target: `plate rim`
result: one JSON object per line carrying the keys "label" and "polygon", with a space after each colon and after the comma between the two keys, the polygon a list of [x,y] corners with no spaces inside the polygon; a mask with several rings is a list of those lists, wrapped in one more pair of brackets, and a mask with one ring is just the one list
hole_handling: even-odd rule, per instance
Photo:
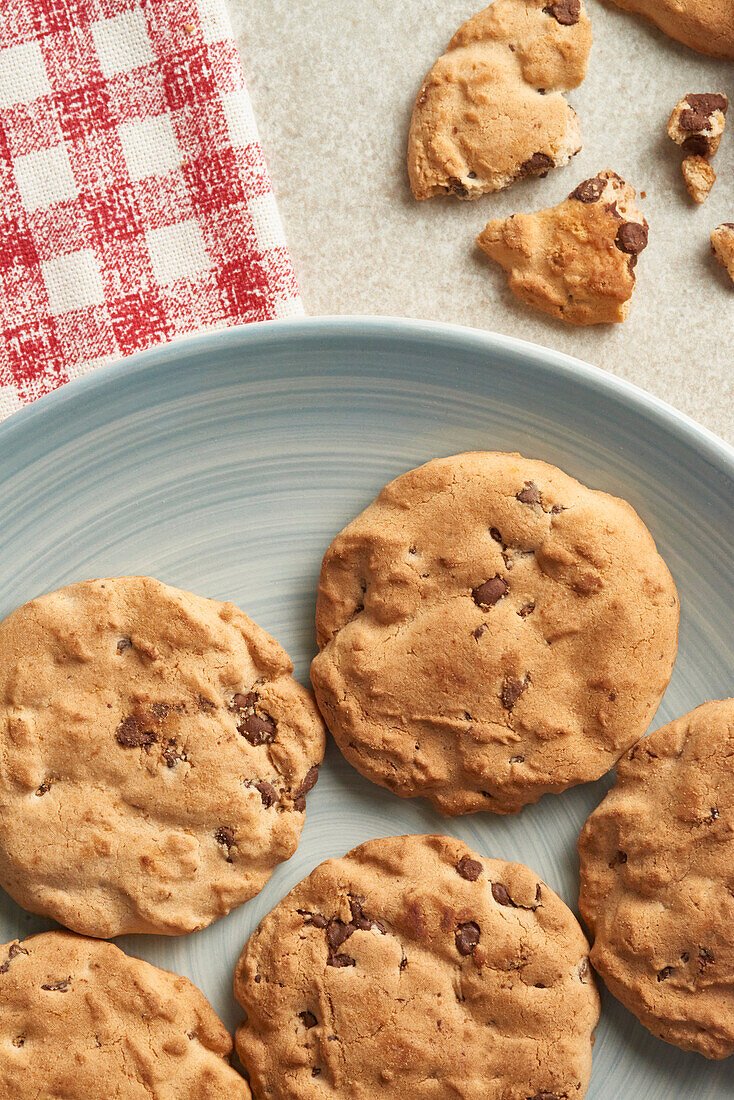
{"label": "plate rim", "polygon": [[644,415],[694,449],[708,462],[734,478],[734,446],[686,414],[633,382],[564,352],[512,336],[449,322],[380,315],[357,315],[347,314],[267,320],[223,329],[210,329],[170,341],[103,364],[87,373],[74,378],[8,415],[0,424],[0,447],[19,430],[31,427],[36,420],[40,420],[130,374],[153,371],[161,364],[176,358],[214,350],[244,347],[251,343],[275,341],[284,337],[290,340],[353,336],[358,339],[373,334],[388,338],[422,340],[431,345],[447,339],[465,347],[486,352],[502,352],[527,361],[535,368],[559,375],[622,403],[626,407]]}

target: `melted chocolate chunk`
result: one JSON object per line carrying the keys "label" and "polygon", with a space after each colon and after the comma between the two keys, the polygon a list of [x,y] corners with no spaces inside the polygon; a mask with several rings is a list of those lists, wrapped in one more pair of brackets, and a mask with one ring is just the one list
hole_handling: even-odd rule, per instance
{"label": "melted chocolate chunk", "polygon": [[257,790],[260,794],[264,808],[270,808],[279,801],[278,793],[274,786],[267,781],[261,780],[252,783],[253,788]]}
{"label": "melted chocolate chunk", "polygon": [[638,223],[630,222],[625,222],[619,228],[616,237],[615,243],[617,248],[624,253],[635,256],[641,252],[647,246],[648,240],[648,230],[646,226]]}
{"label": "melted chocolate chunk", "polygon": [[472,954],[478,945],[480,937],[480,927],[474,922],[467,922],[459,925],[455,934],[455,940],[458,951],[463,956],[468,956]]}
{"label": "melted chocolate chunk", "polygon": [[494,898],[497,903],[504,906],[514,906],[514,902],[512,900],[506,887],[500,883],[492,883],[491,891]]}
{"label": "melted chocolate chunk", "polygon": [[579,184],[569,197],[577,200],[585,204],[595,203],[599,201],[606,185],[606,180],[597,177],[586,180]]}
{"label": "melted chocolate chunk", "polygon": [[335,955],[330,955],[327,961],[327,965],[334,967],[341,968],[345,967],[356,966],[356,960],[351,956],[344,954],[337,954]]}
{"label": "melted chocolate chunk", "polygon": [[28,950],[24,948],[18,943],[12,943],[9,948],[8,956],[0,966],[0,975],[8,972],[11,963],[14,958],[21,954],[27,955],[29,954]]}
{"label": "melted chocolate chunk", "polygon": [[480,862],[467,856],[463,856],[457,865],[456,869],[461,877],[469,881],[474,882],[478,879],[482,872],[483,868]]}
{"label": "melted chocolate chunk", "polygon": [[695,94],[690,94],[685,97],[685,101],[689,107],[695,111],[704,115],[709,116],[718,110],[726,114],[728,106],[728,101],[726,96],[716,93],[699,93]]}
{"label": "melted chocolate chunk", "polygon": [[231,827],[227,826],[222,826],[215,832],[215,838],[220,845],[227,851],[227,862],[233,862],[230,852],[235,843],[235,836]]}
{"label": "melted chocolate chunk", "polygon": [[40,989],[47,991],[61,992],[63,993],[67,992],[71,984],[72,979],[70,975],[68,978],[59,981],[55,983],[43,984]]}
{"label": "melted chocolate chunk", "polygon": [[541,152],[536,152],[528,159],[520,165],[519,174],[520,178],[535,176],[545,177],[550,169],[554,167],[555,163],[551,157]]}
{"label": "melted chocolate chunk", "polygon": [[542,498],[540,490],[536,483],[529,481],[524,483],[524,487],[516,495],[516,499],[520,502],[529,505],[542,505]]}
{"label": "melted chocolate chunk", "polygon": [[522,695],[529,685],[530,681],[528,674],[521,680],[515,679],[506,679],[501,690],[501,699],[504,709],[511,712]]}
{"label": "melted chocolate chunk", "polygon": [[275,738],[277,730],[276,724],[270,715],[260,715],[254,713],[246,716],[238,726],[238,732],[254,747],[272,743]]}
{"label": "melted chocolate chunk", "polygon": [[158,740],[158,734],[153,730],[147,727],[153,723],[148,723],[143,714],[127,716],[120,724],[116,732],[116,740],[122,747],[141,747],[147,749]]}
{"label": "melted chocolate chunk", "polygon": [[554,0],[556,1],[543,9],[544,13],[551,15],[560,24],[566,26],[575,25],[579,21],[581,9],[581,5],[580,0]]}
{"label": "melted chocolate chunk", "polygon": [[487,609],[494,606],[506,595],[509,590],[509,585],[503,578],[498,575],[486,581],[472,590],[472,596],[475,602],[479,607]]}

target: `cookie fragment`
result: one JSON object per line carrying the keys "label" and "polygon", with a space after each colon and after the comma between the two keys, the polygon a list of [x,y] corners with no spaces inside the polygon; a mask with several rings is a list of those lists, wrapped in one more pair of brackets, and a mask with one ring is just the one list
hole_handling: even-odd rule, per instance
{"label": "cookie fragment", "polygon": [[641,740],[618,762],[616,785],[585,823],[578,843],[581,859],[580,911],[594,938],[590,961],[614,994],[654,1034],[672,1044],[717,1059],[734,1054],[734,769],[734,699],[706,703]]}
{"label": "cookie fragment", "polygon": [[508,272],[510,289],[527,304],[570,324],[585,325],[623,321],[628,313],[630,300],[635,284],[635,265],[648,240],[648,223],[635,205],[636,192],[613,171],[603,171],[596,176],[581,182],[566,200],[555,207],[490,221],[478,238],[478,246]]}
{"label": "cookie fragment", "polygon": [[698,204],[703,203],[710,193],[716,179],[716,175],[714,169],[706,158],[698,155],[685,157],[681,166],[686,187],[691,198]]}
{"label": "cookie fragment", "polygon": [[409,137],[408,168],[413,195],[420,200],[444,193],[467,199],[505,188],[518,179],[546,175],[551,168],[565,165],[582,148],[578,118],[562,94],[576,88],[585,78],[592,39],[590,24],[580,0],[559,0],[549,5],[546,0],[498,0],[472,18],[457,31],[444,54],[431,69],[416,100]]}
{"label": "cookie fragment", "polygon": [[726,269],[733,282],[734,280],[734,223],[722,223],[711,232],[710,237],[712,253]]}
{"label": "cookie fragment", "polygon": [[204,927],[261,890],[276,865],[294,854],[303,825],[306,791],[315,780],[324,751],[325,729],[311,694],[292,679],[292,662],[282,648],[233,604],[204,599],[141,576],[81,582],[21,606],[0,624],[0,865],[0,883],[26,909],[51,917],[81,933],[107,938],[135,931],[178,935]]}
{"label": "cookie fragment", "polygon": [[680,100],[671,114],[668,125],[668,135],[687,155],[712,156],[717,152],[725,126],[725,118],[728,107],[728,97],[722,93],[691,93]]}
{"label": "cookie fragment", "polygon": [[[237,1051],[249,1074],[255,1095],[277,1100],[305,1098],[405,1100],[416,1097],[583,1097],[589,1080],[592,1035],[599,1013],[598,995],[588,968],[588,945],[572,913],[527,867],[477,856],[460,841],[443,836],[403,836],[370,841],[344,856],[321,864],[272,910],[246,944],[235,972],[234,991],[247,1016],[236,1032]],[[507,908],[496,900],[491,885],[503,882],[518,906]]]}
{"label": "cookie fragment", "polygon": [[0,959],[12,959],[9,968],[0,963],[0,1096],[5,1100],[29,1100],[30,1096],[71,1100],[133,1100],[168,1097],[252,1100],[248,1083],[228,1064],[233,1045],[229,1034],[201,992],[186,979],[127,955],[113,944],[53,930],[0,948]]}
{"label": "cookie fragment", "polygon": [[716,176],[708,160],[716,154],[724,131],[728,100],[724,93],[692,93],[681,99],[672,112],[668,125],[668,135],[687,154],[682,163],[682,171],[688,193],[696,203],[703,203],[712,189]]}
{"label": "cookie fragment", "polygon": [[483,811],[511,814],[544,794],[601,776],[646,729],[667,685],[676,650],[678,604],[673,581],[640,517],[625,502],[589,489],[553,466],[511,454],[475,452],[432,461],[397,478],[334,539],[323,560],[315,621],[320,652],[312,663],[311,678],[321,710],[342,753],[362,774],[402,797],[424,796],[446,815]]}

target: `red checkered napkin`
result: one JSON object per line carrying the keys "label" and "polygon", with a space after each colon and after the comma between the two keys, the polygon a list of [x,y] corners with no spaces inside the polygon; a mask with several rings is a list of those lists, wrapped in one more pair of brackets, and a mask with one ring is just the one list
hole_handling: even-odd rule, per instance
{"label": "red checkered napkin", "polygon": [[223,0],[0,0],[0,325],[0,417],[104,361],[207,327],[219,327],[301,313],[298,292]]}

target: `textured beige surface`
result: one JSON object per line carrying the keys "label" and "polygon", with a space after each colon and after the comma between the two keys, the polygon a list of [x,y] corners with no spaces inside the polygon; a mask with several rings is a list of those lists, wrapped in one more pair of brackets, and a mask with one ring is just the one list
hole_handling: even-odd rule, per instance
{"label": "textured beige surface", "polygon": [[[734,290],[726,272],[710,253],[709,232],[717,224],[734,220],[734,136],[727,132],[716,157],[717,184],[704,207],[691,204],[680,171],[680,156],[665,132],[675,102],[689,91],[734,91],[733,66],[694,53],[636,17],[593,0],[586,4],[595,37],[586,81],[566,98],[580,113],[584,148],[568,167],[472,203],[443,198],[419,205],[410,195],[404,156],[413,102],[424,76],[462,22],[484,6],[474,0],[288,0],[230,0],[229,7],[307,312],[313,315],[336,313],[391,314],[458,322],[513,335],[573,354],[643,386],[734,443]],[[501,270],[486,262],[473,243],[488,219],[556,204],[580,181],[606,167],[612,168],[648,197],[639,204],[650,225],[650,244],[639,267],[638,285],[628,321],[621,325],[575,332],[515,300]]]}
{"label": "textured beige surface", "polygon": [[341,858],[323,862],[265,918],[246,946],[235,971],[235,995],[248,1014],[236,1035],[236,1046],[260,1100],[546,1100],[585,1096],[591,1065],[591,1034],[598,1019],[599,1001],[588,963],[588,945],[573,913],[527,866],[479,857],[461,841],[443,836],[405,836],[369,841]]}

